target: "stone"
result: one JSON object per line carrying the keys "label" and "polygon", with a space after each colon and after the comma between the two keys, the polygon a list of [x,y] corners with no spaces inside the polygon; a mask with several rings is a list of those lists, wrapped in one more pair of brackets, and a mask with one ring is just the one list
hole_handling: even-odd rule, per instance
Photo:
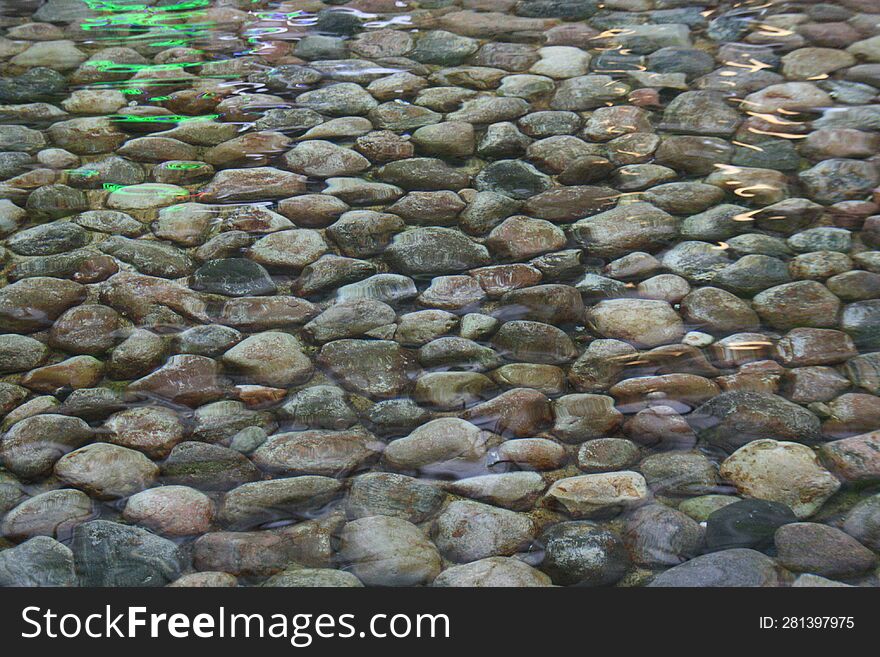
{"label": "stone", "polygon": [[511,472],[463,478],[447,485],[447,490],[455,494],[509,509],[521,511],[528,511],[543,492],[546,486],[541,476],[534,472]]}
{"label": "stone", "polygon": [[434,579],[432,586],[439,587],[542,587],[551,585],[551,579],[534,568],[516,558],[500,557],[490,557],[473,562],[449,567],[444,570]]}
{"label": "stone", "polygon": [[5,373],[31,370],[44,362],[49,352],[48,347],[41,342],[31,337],[13,334],[0,335],[0,371]]}
{"label": "stone", "polygon": [[52,323],[68,308],[81,302],[85,297],[86,290],[83,286],[75,282],[38,276],[18,281],[0,290],[0,331],[31,333]]}
{"label": "stone", "polygon": [[506,436],[524,437],[533,435],[543,427],[551,422],[551,411],[549,400],[540,392],[526,388],[519,388],[506,391],[492,399],[469,409],[462,414],[463,418],[489,431]]}
{"label": "stone", "polygon": [[493,556],[509,556],[527,547],[535,535],[535,524],[525,515],[472,501],[454,501],[435,520],[433,531],[434,539],[440,552],[448,559],[459,563],[474,561]]}
{"label": "stone", "polygon": [[357,423],[357,416],[348,404],[347,397],[343,390],[335,386],[323,385],[316,385],[301,390],[290,396],[279,409],[280,415],[284,418],[290,420],[284,424],[294,428],[346,429]]}
{"label": "stone", "polygon": [[330,544],[330,536],[339,532],[343,518],[338,514],[331,514],[325,518],[302,522],[281,530],[248,532],[211,532],[199,538],[193,545],[193,559],[195,567],[203,571],[221,571],[237,576],[268,576],[285,570],[291,566],[306,566],[312,568],[328,568],[331,564],[332,550]]}
{"label": "stone", "polygon": [[308,474],[324,476],[343,476],[362,467],[377,456],[381,446],[372,436],[360,428],[342,431],[312,430],[276,434],[269,437],[252,455],[252,460],[258,467],[267,472],[288,474]]}
{"label": "stone", "polygon": [[728,292],[715,287],[702,287],[692,292],[683,298],[681,302],[681,310],[684,320],[689,324],[709,333],[724,334],[754,329],[759,326],[759,318],[747,302]]}
{"label": "stone", "polygon": [[126,409],[112,415],[103,425],[110,434],[109,441],[119,446],[140,451],[153,458],[161,458],[167,455],[176,444],[183,440],[185,433],[184,427],[179,417],[173,410],[162,407],[141,406]]}
{"label": "stone", "polygon": [[407,372],[411,367],[408,357],[397,343],[385,340],[376,341],[343,339],[330,342],[322,347],[317,362],[335,376],[344,387],[357,393],[375,397],[394,397],[405,389],[409,383]]}
{"label": "stone", "polygon": [[320,233],[311,229],[294,229],[272,233],[256,241],[250,249],[250,257],[259,264],[270,267],[290,268],[296,270],[300,270],[316,261],[319,257],[328,252],[329,248]]}
{"label": "stone", "polygon": [[554,401],[553,407],[554,419],[553,434],[565,443],[578,443],[615,433],[622,423],[624,417],[614,406],[614,399],[604,395],[582,394],[574,394],[560,397]]}
{"label": "stone", "polygon": [[171,357],[161,368],[131,383],[127,390],[147,396],[154,395],[171,401],[195,406],[201,403],[215,400],[221,396],[223,380],[219,374],[218,363],[204,356],[188,355],[177,355]]}
{"label": "stone", "polygon": [[579,470],[589,473],[593,473],[609,471],[624,470],[635,464],[639,455],[639,447],[634,442],[618,438],[598,438],[582,443],[577,454],[577,462]]}
{"label": "stone", "polygon": [[757,499],[734,501],[710,513],[706,520],[706,548],[710,551],[715,551],[739,548],[748,548],[761,551],[773,546],[773,538],[777,529],[786,524],[797,522],[797,517],[787,505],[781,503]]}
{"label": "stone", "polygon": [[465,408],[479,402],[491,395],[494,385],[490,379],[484,375],[474,372],[435,372],[424,374],[419,378],[413,391],[413,397],[421,403],[427,405],[445,409]]}
{"label": "stone", "polygon": [[367,585],[398,586],[408,586],[430,583],[441,571],[441,560],[437,550],[419,528],[403,519],[386,516],[372,516],[348,522],[343,529],[340,538],[339,558],[348,565],[354,575]]}
{"label": "stone", "polygon": [[779,568],[773,560],[757,551],[743,548],[737,548],[699,556],[664,572],[654,578],[647,586],[656,587],[776,587],[782,585],[783,581]]}
{"label": "stone", "polygon": [[839,529],[818,523],[796,522],[781,526],[775,533],[775,543],[778,553],[778,561],[788,569],[797,572],[806,572],[829,578],[844,578],[858,575],[874,567],[877,562],[877,556],[853,538]]}
{"label": "stone", "polygon": [[583,320],[584,304],[579,290],[570,285],[552,284],[527,286],[520,289],[510,290],[502,296],[501,301],[504,306],[504,313],[510,317],[535,322],[555,324],[579,323]]}
{"label": "stone", "polygon": [[626,520],[626,527],[623,537],[628,550],[634,562],[638,565],[657,568],[678,565],[696,556],[701,551],[704,531],[698,523],[683,513],[660,504],[651,504],[634,510]]}
{"label": "stone", "polygon": [[565,510],[574,517],[587,518],[601,517],[618,514],[621,510],[639,504],[647,498],[648,492],[645,480],[640,474],[630,471],[590,474],[564,478],[555,482],[546,493],[547,498]]}
{"label": "stone", "polygon": [[178,352],[211,357],[219,356],[244,338],[241,333],[233,328],[219,325],[206,325],[204,326],[197,326],[179,333],[176,337]]}
{"label": "stone", "polygon": [[223,363],[252,380],[260,384],[278,387],[286,387],[304,382],[311,376],[313,369],[312,363],[302,351],[300,343],[290,334],[278,332],[265,332],[250,336],[224,353],[222,357]]}
{"label": "stone", "polygon": [[191,289],[229,296],[271,295],[277,290],[276,286],[265,269],[260,265],[250,260],[242,258],[228,258],[207,262],[194,272]]}
{"label": "stone", "polygon": [[555,110],[583,111],[597,108],[614,101],[626,95],[631,90],[625,83],[615,81],[611,76],[600,75],[586,75],[565,79],[559,84],[550,102],[550,107]]}
{"label": "stone", "polygon": [[95,304],[85,304],[69,309],[57,319],[52,327],[49,340],[51,345],[71,353],[98,355],[114,346],[120,325],[120,315],[114,310],[106,306]]}
{"label": "stone", "polygon": [[844,306],[840,321],[840,328],[851,336],[855,345],[864,349],[874,349],[880,346],[880,334],[877,330],[876,325],[877,318],[880,313],[880,303],[876,300],[868,300],[849,304]]}
{"label": "stone", "polygon": [[260,525],[302,516],[315,509],[320,509],[336,496],[342,486],[337,480],[327,477],[305,475],[298,477],[246,483],[229,491],[224,498],[218,517],[224,526],[237,530],[244,530]]}
{"label": "stone", "polygon": [[561,229],[546,221],[519,216],[515,216],[505,220],[491,231],[486,242],[490,250],[502,258],[514,260],[523,260],[545,252],[558,250],[565,246],[566,242],[564,234]]}
{"label": "stone", "polygon": [[459,320],[455,315],[445,310],[423,310],[404,314],[400,316],[394,336],[394,340],[405,346],[418,347],[429,343],[452,331],[457,325]]}
{"label": "stone", "polygon": [[[639,467],[650,489],[658,495],[677,496],[689,496],[710,493],[718,488],[717,466],[699,451],[676,451],[674,452],[662,452],[650,455],[642,460]],[[686,443],[680,446],[691,446]]]}
{"label": "stone", "polygon": [[819,419],[809,411],[776,395],[736,391],[722,393],[696,409],[688,421],[702,439],[731,452],[755,439],[768,438],[786,441],[814,442],[819,440]]}
{"label": "stone", "polygon": [[824,160],[813,167],[800,173],[798,177],[805,188],[806,194],[810,199],[823,204],[830,204],[848,200],[861,199],[880,183],[880,175],[870,163],[859,160],[833,158]]}
{"label": "stone", "polygon": [[522,439],[504,441],[491,455],[497,463],[513,463],[522,469],[540,471],[557,469],[563,465],[567,457],[564,447],[553,441],[541,438],[524,438]]}
{"label": "stone", "polygon": [[654,300],[603,300],[589,310],[589,321],[599,334],[605,337],[631,342],[639,346],[655,346],[673,342],[683,337],[685,331],[681,320],[667,302]]}
{"label": "stone", "polygon": [[57,477],[66,484],[84,490],[89,496],[102,500],[111,500],[124,498],[150,487],[159,476],[159,468],[140,452],[116,445],[103,443],[95,443],[80,448],[63,456],[55,465],[54,470]]}
{"label": "stone", "polygon": [[593,254],[599,257],[618,257],[633,251],[654,251],[674,240],[678,235],[678,221],[665,212],[647,203],[638,202],[617,207],[576,222],[571,230],[573,237]]}
{"label": "stone", "polygon": [[257,467],[242,454],[226,447],[192,441],[186,441],[176,445],[161,466],[161,479],[164,484],[189,486],[203,491],[228,490],[245,483],[261,479],[261,474]]}
{"label": "stone", "polygon": [[0,534],[13,540],[22,541],[38,536],[48,536],[64,541],[69,540],[72,532],[76,526],[91,519],[95,514],[91,501],[88,496],[77,490],[64,489],[45,492],[26,499],[6,514],[0,527]]}
{"label": "stone", "polygon": [[361,155],[352,150],[338,146],[328,141],[315,140],[302,142],[284,155],[285,164],[294,172],[306,175],[325,178],[337,176],[354,175],[370,166],[370,162]]}
{"label": "stone", "polygon": [[488,264],[488,252],[484,246],[475,243],[459,232],[447,228],[432,227],[428,228],[418,228],[404,232],[396,236],[386,251],[386,258],[395,269],[407,275],[431,275],[452,273]]}
{"label": "stone", "polygon": [[723,137],[728,137],[733,134],[740,121],[740,115],[733,107],[726,103],[722,94],[708,91],[688,91],[677,96],[667,107],[664,113],[661,127],[672,132]]}
{"label": "stone", "polygon": [[0,446],[0,452],[6,468],[15,475],[26,478],[32,478],[47,475],[61,456],[83,445],[94,435],[94,430],[81,419],[50,413],[26,418],[12,426],[6,433]]}
{"label": "stone", "polygon": [[0,552],[0,586],[9,587],[71,587],[77,585],[77,576],[74,570],[73,555],[70,548],[47,536],[37,536],[15,547],[9,548]]}
{"label": "stone", "polygon": [[763,439],[754,441],[742,447],[722,463],[720,470],[721,476],[731,480],[741,493],[753,497],[786,504],[800,518],[806,518],[814,514],[830,496],[840,488],[840,482],[821,465],[816,455],[810,448],[796,443]]}
{"label": "stone", "polygon": [[82,585],[119,587],[134,586],[163,586],[177,579],[186,566],[183,554],[179,547],[171,541],[157,536],[143,529],[105,520],[96,520],[77,527],[74,533],[72,547],[76,571]]}
{"label": "stone", "polygon": [[326,87],[304,92],[297,97],[297,104],[307,109],[333,116],[357,116],[365,114],[378,105],[377,101],[365,90],[358,85],[350,82],[341,82]]}
{"label": "stone", "polygon": [[577,355],[577,351],[568,336],[558,328],[538,322],[524,321],[511,321],[503,324],[493,338],[492,343],[498,352],[513,360],[534,363],[562,364],[573,360]]}
{"label": "stone", "polygon": [[823,463],[843,481],[850,485],[870,484],[880,479],[880,458],[878,458],[878,444],[880,444],[880,432],[874,431],[850,437],[824,444],[819,449]]}
{"label": "stone", "polygon": [[416,470],[446,463],[450,461],[476,461],[485,453],[487,436],[475,424],[456,418],[440,418],[429,422],[412,431],[408,436],[394,440],[385,447],[383,457],[385,462],[395,469],[408,470]]}
{"label": "stone", "polygon": [[472,124],[461,122],[446,122],[420,127],[413,132],[412,140],[418,149],[427,155],[453,158],[470,156],[474,152],[475,144],[474,130]]}
{"label": "stone", "polygon": [[853,537],[861,544],[875,551],[880,543],[880,497],[875,494],[860,501],[847,513],[842,528],[847,534]]}
{"label": "stone", "polygon": [[612,531],[587,521],[559,522],[543,532],[539,539],[544,548],[544,558],[541,564],[541,569],[548,573],[556,584],[563,585],[599,586],[613,584],[622,578],[631,563],[621,537]]}
{"label": "stone", "polygon": [[446,496],[444,492],[437,487],[422,480],[394,473],[374,472],[362,474],[354,478],[345,501],[346,512],[349,518],[354,519],[376,516],[389,516],[403,519],[413,523],[421,523],[432,517],[440,508]]}
{"label": "stone", "polygon": [[55,145],[77,155],[90,155],[115,151],[125,140],[125,134],[121,131],[106,117],[88,117],[56,122],[49,127],[48,133]]}
{"label": "stone", "polygon": [[470,176],[462,169],[451,166],[446,161],[434,158],[412,158],[408,160],[391,162],[381,167],[376,174],[379,179],[388,184],[407,190],[442,190],[446,189],[455,191],[469,186]]}
{"label": "stone", "polygon": [[325,568],[301,568],[295,567],[271,576],[261,585],[265,587],[291,587],[300,588],[333,587],[362,587],[363,585],[357,577],[347,572]]}
{"label": "stone", "polygon": [[214,519],[214,504],[205,494],[189,487],[169,485],[142,491],[128,498],[123,513],[123,518],[132,523],[142,525],[149,529],[165,536],[177,537],[199,535],[209,531]]}
{"label": "stone", "polygon": [[200,190],[200,200],[210,203],[215,202],[223,203],[241,201],[250,201],[283,198],[297,195],[306,192],[305,177],[298,174],[284,171],[271,167],[255,167],[246,169],[226,169],[219,171],[209,183]]}

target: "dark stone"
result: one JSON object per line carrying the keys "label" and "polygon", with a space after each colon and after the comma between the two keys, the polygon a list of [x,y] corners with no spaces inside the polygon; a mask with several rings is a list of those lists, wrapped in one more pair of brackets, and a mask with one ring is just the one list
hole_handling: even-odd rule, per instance
{"label": "dark stone", "polygon": [[319,33],[344,36],[350,36],[355,34],[361,30],[362,23],[359,14],[345,8],[341,9],[325,9],[319,12],[315,23],[315,27]]}
{"label": "dark stone", "polygon": [[37,536],[16,547],[0,551],[0,587],[67,587],[76,585],[76,575],[74,571],[73,556],[70,549],[48,536]]}
{"label": "dark stone", "polygon": [[476,185],[478,190],[495,192],[516,199],[525,199],[545,191],[551,187],[551,179],[528,164],[515,160],[500,160],[492,163],[482,170],[476,178]]}
{"label": "dark stone", "polygon": [[515,11],[516,15],[525,17],[538,18],[559,18],[576,21],[590,18],[599,10],[599,0],[524,0],[517,5]]}
{"label": "dark stone", "polygon": [[76,249],[86,245],[89,240],[89,233],[78,225],[71,222],[63,223],[57,222],[37,226],[20,232],[7,240],[7,246],[17,254],[27,256],[35,256],[52,255]]}
{"label": "dark stone", "polygon": [[72,546],[76,570],[82,586],[101,587],[163,586],[178,578],[187,565],[179,547],[171,541],[155,535],[143,529],[104,520],[97,520],[78,526],[74,531]]}
{"label": "dark stone", "polygon": [[0,78],[0,102],[13,104],[26,103],[53,99],[65,91],[66,85],[64,76],[57,71],[43,67],[35,67],[15,78]]}
{"label": "dark stone", "polygon": [[722,507],[708,516],[706,530],[706,546],[708,551],[719,551],[734,548],[749,548],[762,551],[773,545],[773,537],[777,529],[783,525],[797,521],[797,517],[790,508],[781,503],[755,499],[747,499]]}
{"label": "dark stone", "polygon": [[623,577],[629,565],[629,558],[623,542],[617,534],[588,521],[558,523],[542,534],[541,541],[545,549],[545,556],[540,568],[552,577],[554,583],[565,585],[601,586],[613,584]]}
{"label": "dark stone", "polygon": [[722,393],[697,408],[687,419],[701,439],[731,452],[753,440],[762,439],[802,442],[814,442],[820,440],[820,419],[808,410],[777,395],[755,392],[736,391]]}
{"label": "dark stone", "polygon": [[277,288],[266,270],[259,264],[251,260],[243,258],[228,258],[208,261],[194,272],[191,288],[210,293],[231,296],[251,296],[270,295],[275,293]]}

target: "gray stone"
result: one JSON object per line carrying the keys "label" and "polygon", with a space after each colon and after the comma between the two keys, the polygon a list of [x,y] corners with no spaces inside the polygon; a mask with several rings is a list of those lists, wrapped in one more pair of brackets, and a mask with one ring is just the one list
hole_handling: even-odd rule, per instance
{"label": "gray stone", "polygon": [[105,520],[97,520],[78,526],[74,533],[72,547],[76,571],[82,586],[120,587],[141,586],[163,586],[176,579],[186,567],[186,561],[180,548],[171,541],[157,536],[143,529]]}

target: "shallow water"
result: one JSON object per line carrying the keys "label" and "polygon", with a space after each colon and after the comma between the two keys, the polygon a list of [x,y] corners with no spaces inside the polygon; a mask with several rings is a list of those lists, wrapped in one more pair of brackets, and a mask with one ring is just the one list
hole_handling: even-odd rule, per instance
{"label": "shallow water", "polygon": [[0,226],[4,283],[0,293],[0,585],[358,586],[362,585],[877,586],[880,537],[880,109],[880,10],[874,0],[729,2],[721,0],[362,0],[357,2],[0,0]]}

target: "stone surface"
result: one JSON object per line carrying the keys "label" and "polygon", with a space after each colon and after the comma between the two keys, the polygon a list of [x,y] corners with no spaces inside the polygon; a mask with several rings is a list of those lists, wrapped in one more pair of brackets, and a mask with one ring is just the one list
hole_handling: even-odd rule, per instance
{"label": "stone surface", "polygon": [[341,536],[340,557],[357,577],[367,585],[406,586],[430,583],[441,571],[441,560],[436,548],[416,526],[403,519],[385,516],[370,516],[346,524]]}
{"label": "stone surface", "polygon": [[[858,550],[832,528],[876,552],[880,367],[880,52],[876,0],[737,4],[729,0],[369,0],[292,3],[151,0],[142,7],[88,0],[17,0],[3,4],[0,37],[0,464],[0,583],[209,586],[556,585],[875,585],[876,567],[853,566]],[[771,533],[791,531],[792,519],[812,521],[782,559]]]}
{"label": "stone surface", "polygon": [[784,504],[790,508],[798,518],[805,518],[814,514],[828,498],[840,488],[840,482],[822,466],[813,450],[803,445],[766,439],[754,441],[739,449],[722,463],[720,470],[721,476],[730,480],[743,495]]}
{"label": "stone surface", "polygon": [[782,580],[778,567],[773,560],[757,551],[741,548],[737,548],[700,556],[666,571],[653,579],[648,586],[657,587],[772,587],[781,586]]}

